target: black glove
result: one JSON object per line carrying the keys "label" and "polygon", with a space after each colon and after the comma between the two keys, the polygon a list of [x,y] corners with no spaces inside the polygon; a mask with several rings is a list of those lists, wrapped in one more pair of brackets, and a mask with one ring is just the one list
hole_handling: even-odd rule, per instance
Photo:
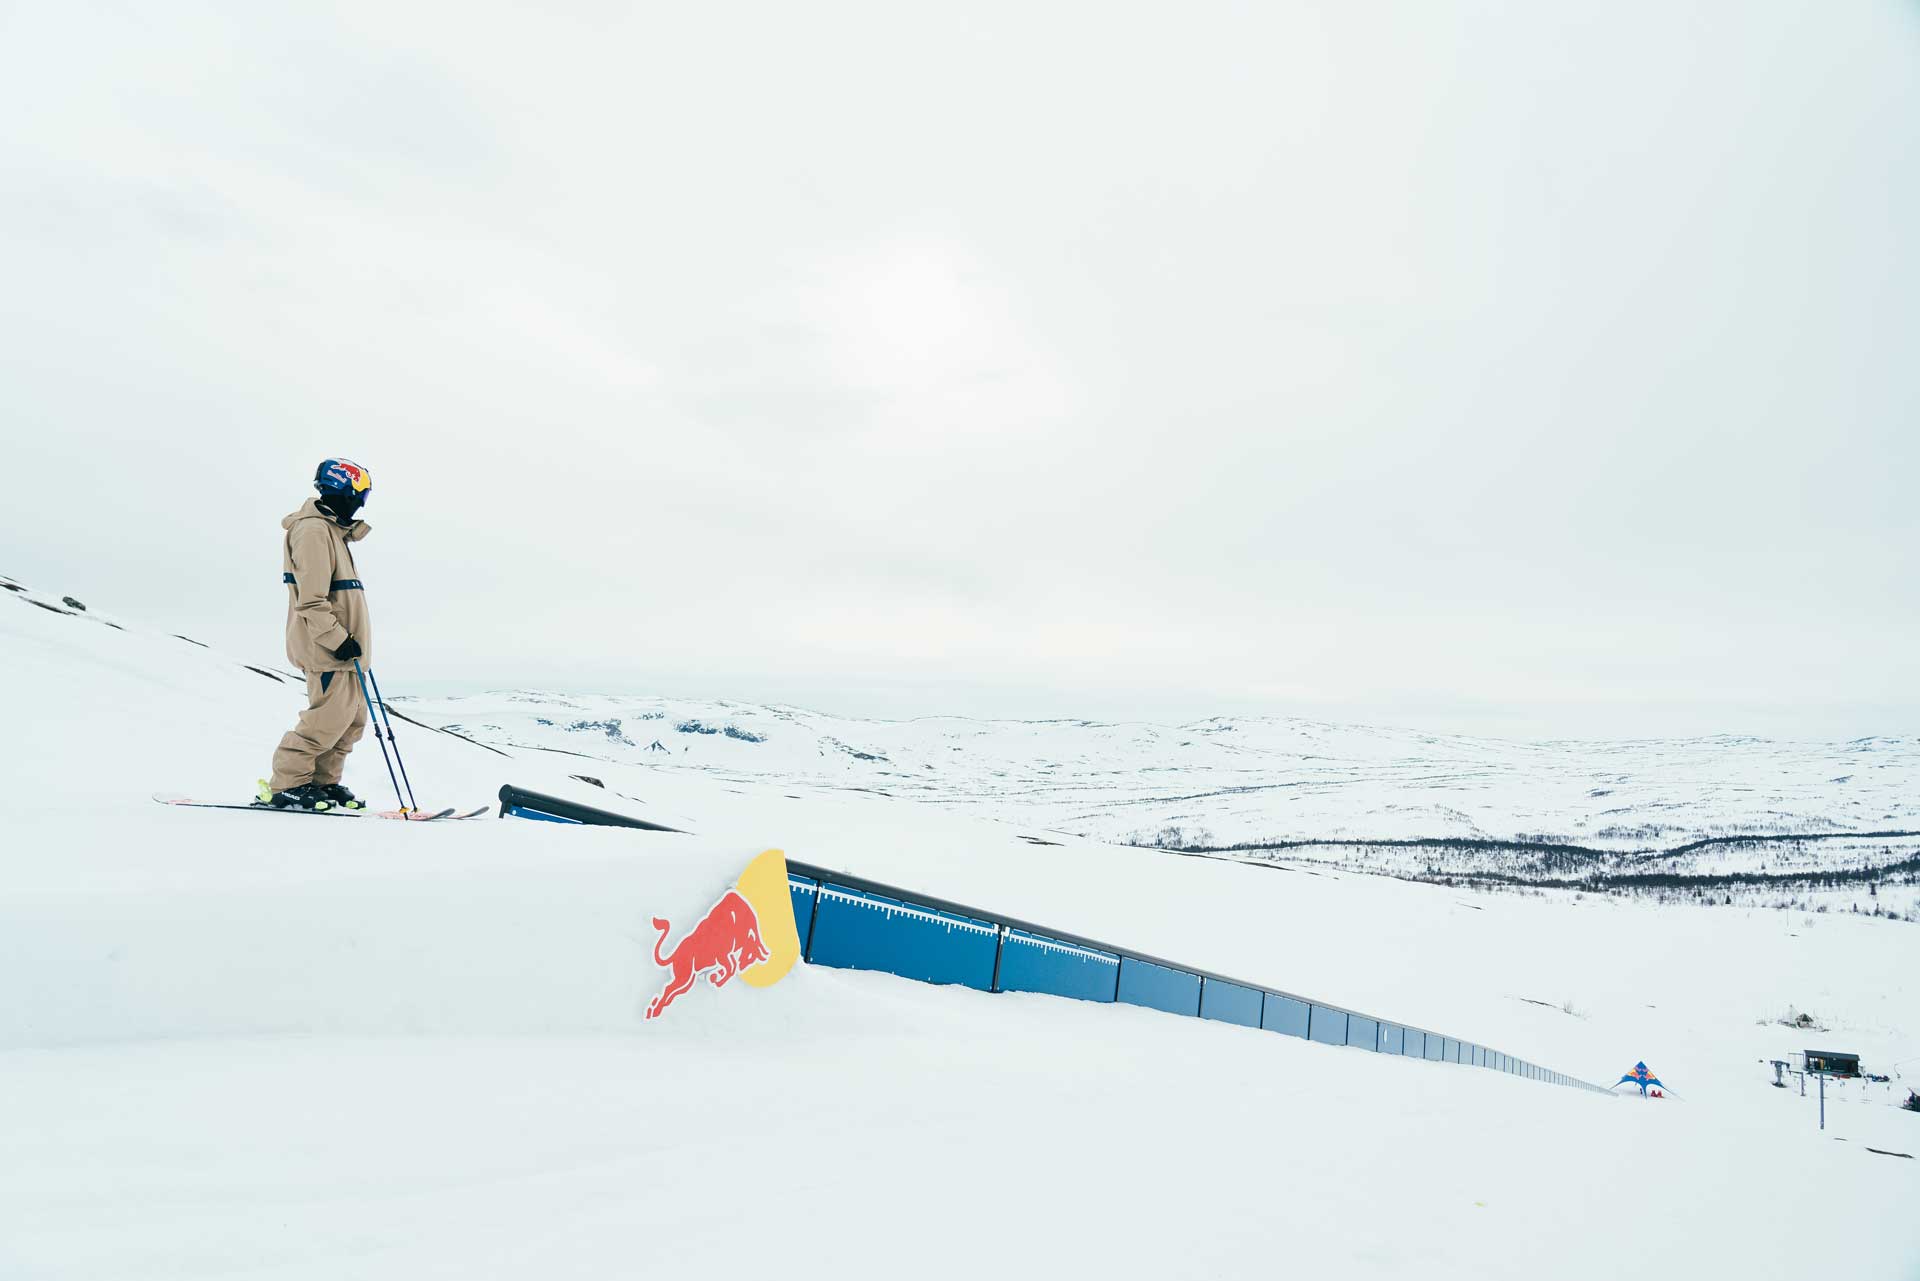
{"label": "black glove", "polygon": [[340,661],[346,661],[356,659],[362,656],[363,651],[357,640],[349,636],[345,642],[333,651],[333,656]]}

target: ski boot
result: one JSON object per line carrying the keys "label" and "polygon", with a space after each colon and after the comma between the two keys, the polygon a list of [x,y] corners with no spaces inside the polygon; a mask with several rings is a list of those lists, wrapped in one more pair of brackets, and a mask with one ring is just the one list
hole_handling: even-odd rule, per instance
{"label": "ski boot", "polygon": [[254,804],[279,808],[305,809],[323,811],[333,808],[332,803],[322,786],[311,782],[278,792],[272,791],[268,782],[260,780]]}
{"label": "ski boot", "polygon": [[360,800],[346,787],[339,782],[329,784],[316,784],[321,794],[336,809],[360,810],[365,808],[364,803]]}

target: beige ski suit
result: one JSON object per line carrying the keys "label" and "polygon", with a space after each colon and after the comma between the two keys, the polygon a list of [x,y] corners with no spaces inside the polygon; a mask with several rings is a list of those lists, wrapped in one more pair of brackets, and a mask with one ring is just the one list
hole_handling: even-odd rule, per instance
{"label": "beige ski suit", "polygon": [[370,618],[350,547],[370,531],[364,520],[341,527],[311,499],[284,519],[283,574],[289,594],[286,640],[288,660],[306,674],[309,704],[275,750],[270,788],[278,792],[310,782],[339,783],[345,759],[364,731],[368,709],[351,660],[336,659],[333,653],[350,635],[361,645],[361,667],[368,665],[372,651]]}

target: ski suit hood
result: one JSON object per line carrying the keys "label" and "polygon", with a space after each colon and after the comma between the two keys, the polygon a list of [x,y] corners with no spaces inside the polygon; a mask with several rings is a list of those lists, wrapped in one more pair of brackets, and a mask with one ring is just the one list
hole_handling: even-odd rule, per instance
{"label": "ski suit hood", "polygon": [[342,527],[311,498],[283,520],[283,578],[288,590],[286,645],[288,661],[305,673],[352,670],[353,660],[337,660],[332,654],[350,635],[361,645],[363,666],[372,662],[373,648],[370,616],[350,545],[366,537],[371,527],[363,520]]}

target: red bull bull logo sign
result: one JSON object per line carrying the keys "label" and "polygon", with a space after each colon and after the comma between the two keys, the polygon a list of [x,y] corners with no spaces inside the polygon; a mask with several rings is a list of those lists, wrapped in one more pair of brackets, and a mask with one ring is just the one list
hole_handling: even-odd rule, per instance
{"label": "red bull bull logo sign", "polygon": [[663,985],[644,1010],[646,1021],[659,1017],[704,975],[713,988],[722,988],[736,976],[753,988],[770,986],[786,974],[799,958],[799,941],[790,898],[783,851],[769,850],[754,859],[726,893],[666,951],[667,941],[674,929],[667,918],[652,917],[652,927],[660,933],[653,950],[654,963],[669,972]]}

